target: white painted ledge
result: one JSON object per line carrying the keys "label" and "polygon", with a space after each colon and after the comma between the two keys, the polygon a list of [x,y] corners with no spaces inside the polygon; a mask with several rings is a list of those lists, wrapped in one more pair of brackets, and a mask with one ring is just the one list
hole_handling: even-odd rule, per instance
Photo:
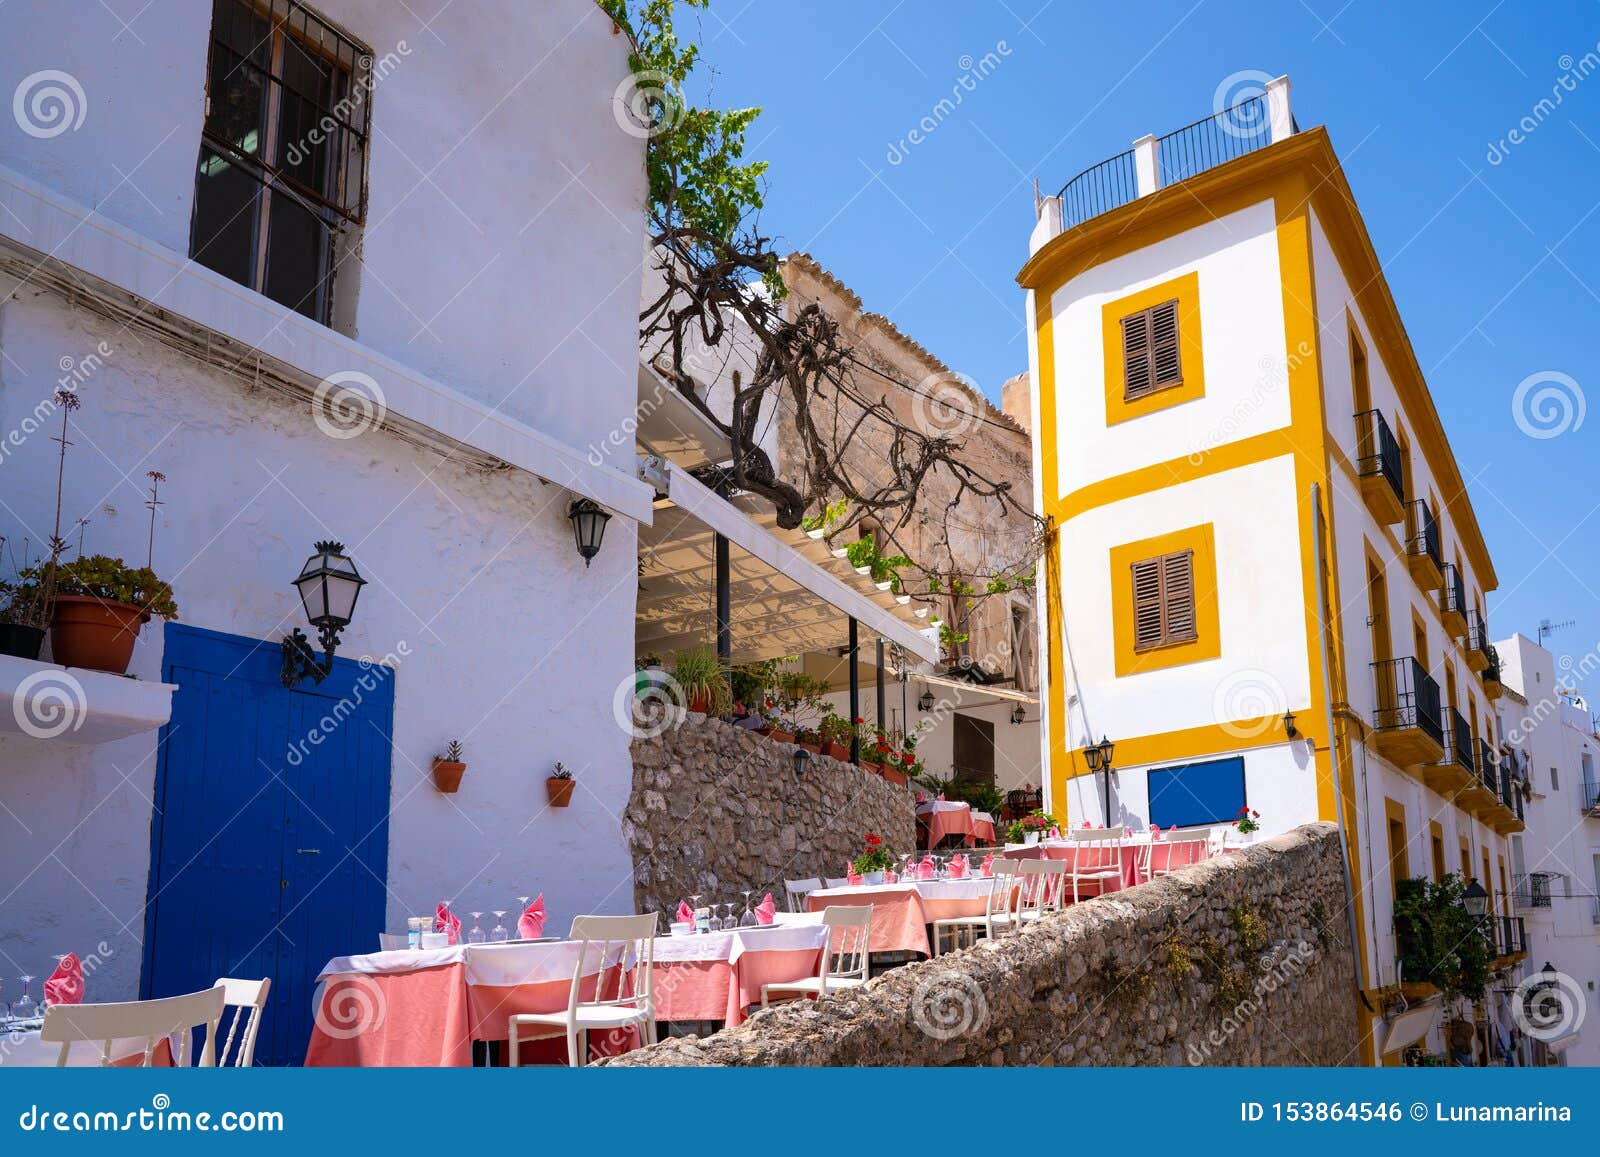
{"label": "white painted ledge", "polygon": [[0,733],[22,734],[44,741],[67,745],[94,745],[159,728],[170,719],[173,684],[145,682],[102,672],[61,666],[9,656],[0,656]]}
{"label": "white painted ledge", "polygon": [[[591,459],[566,442],[517,421],[405,365],[251,291],[0,164],[0,241],[46,263],[56,263],[80,272],[199,327],[256,350],[300,374],[308,388],[336,373],[364,373],[380,384],[388,413],[599,502],[610,510],[647,524],[651,521],[653,492],[629,473]],[[617,415],[618,424],[632,417],[631,411]]]}

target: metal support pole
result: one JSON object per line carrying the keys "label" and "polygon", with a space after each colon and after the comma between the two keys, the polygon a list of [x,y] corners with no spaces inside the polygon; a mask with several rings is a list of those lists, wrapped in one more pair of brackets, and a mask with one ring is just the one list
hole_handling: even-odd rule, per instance
{"label": "metal support pole", "polygon": [[[849,690],[850,716],[852,723],[860,716],[860,695],[858,625],[855,617],[849,617],[848,648]],[[859,766],[861,745],[859,734],[853,734],[851,745],[851,762]]]}
{"label": "metal support pole", "polygon": [[731,606],[728,539],[719,533],[714,536],[715,592],[716,616],[716,647],[718,659],[728,681],[731,696]]}
{"label": "metal support pole", "polygon": [[875,656],[876,668],[876,725],[887,732],[886,717],[887,713],[886,698],[886,689],[884,668],[885,664],[885,645],[881,636],[876,642],[876,652]]}

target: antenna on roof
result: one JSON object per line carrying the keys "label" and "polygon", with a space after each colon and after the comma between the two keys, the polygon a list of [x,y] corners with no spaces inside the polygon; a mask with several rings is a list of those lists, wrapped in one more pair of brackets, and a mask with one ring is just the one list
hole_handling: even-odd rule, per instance
{"label": "antenna on roof", "polygon": [[1040,191],[1039,179],[1036,176],[1033,180],[1033,189],[1035,205],[1035,217],[1038,218],[1042,209],[1043,200]]}
{"label": "antenna on roof", "polygon": [[1553,624],[1549,618],[1541,620],[1538,629],[1538,642],[1542,647],[1546,638],[1557,631],[1571,627],[1575,625],[1575,620],[1569,620]]}

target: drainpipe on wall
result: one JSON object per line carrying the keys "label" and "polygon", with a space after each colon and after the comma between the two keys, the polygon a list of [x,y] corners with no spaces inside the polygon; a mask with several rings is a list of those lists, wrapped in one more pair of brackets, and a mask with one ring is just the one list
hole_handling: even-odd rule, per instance
{"label": "drainpipe on wall", "polygon": [[1346,895],[1346,908],[1352,954],[1353,976],[1357,993],[1364,1003],[1366,986],[1362,968],[1361,938],[1354,909],[1354,888],[1335,733],[1332,690],[1329,672],[1328,629],[1324,609],[1327,605],[1326,560],[1325,534],[1320,502],[1320,484],[1312,483],[1310,490],[1314,536],[1314,564],[1316,568],[1317,610],[1329,758],[1334,781],[1337,822]]}

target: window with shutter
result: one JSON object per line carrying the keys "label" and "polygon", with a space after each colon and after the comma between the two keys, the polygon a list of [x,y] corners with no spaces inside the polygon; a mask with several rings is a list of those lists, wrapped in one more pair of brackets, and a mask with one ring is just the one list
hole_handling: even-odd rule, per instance
{"label": "window with shutter", "polygon": [[1196,640],[1197,635],[1193,567],[1193,552],[1187,550],[1133,563],[1132,570],[1135,650]]}
{"label": "window with shutter", "polygon": [[1182,379],[1178,317],[1178,301],[1174,299],[1123,317],[1122,328],[1125,383],[1124,400],[1136,400],[1159,390],[1181,385]]}

